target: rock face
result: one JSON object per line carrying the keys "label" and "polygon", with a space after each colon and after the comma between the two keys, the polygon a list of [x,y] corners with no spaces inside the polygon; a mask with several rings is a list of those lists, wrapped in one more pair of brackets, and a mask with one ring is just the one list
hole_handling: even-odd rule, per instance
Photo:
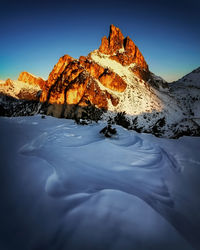
{"label": "rock face", "polygon": [[67,65],[74,60],[73,58],[67,55],[64,55],[64,56],[60,58],[58,62],[54,67],[50,74],[49,75],[48,80],[46,86],[54,84],[57,79],[62,73]]}
{"label": "rock face", "polygon": [[[51,77],[52,72],[50,75],[41,96],[40,100],[43,102],[47,101],[48,103],[55,104],[67,104],[72,105],[76,104],[82,106],[87,106],[88,104],[92,104],[99,108],[103,108],[108,109],[108,98],[116,105],[116,101],[114,97],[105,91],[101,90],[93,75],[98,77],[102,75],[101,70],[104,72],[104,69],[96,64],[91,63],[91,65],[87,59],[86,60],[81,62],[76,60],[71,60],[66,66],[60,75],[56,79]],[[55,69],[57,68],[57,64],[54,68]],[[65,56],[66,58],[69,56]]]}
{"label": "rock face", "polygon": [[99,50],[101,53],[111,55],[115,53],[121,49],[122,47],[123,49],[124,37],[121,32],[119,28],[118,28],[113,25],[111,25],[110,28],[110,33],[108,39],[107,39],[105,35],[102,39],[102,43],[99,49]]}
{"label": "rock face", "polygon": [[136,45],[134,43],[129,37],[124,38],[119,28],[117,28],[113,25],[111,25],[110,28],[110,34],[108,38],[104,37],[102,38],[102,42],[100,46],[99,51],[104,54],[110,55],[111,59],[115,60],[125,66],[129,65],[133,63],[137,64],[140,68],[140,69],[146,71],[148,74],[148,66],[143,56]]}

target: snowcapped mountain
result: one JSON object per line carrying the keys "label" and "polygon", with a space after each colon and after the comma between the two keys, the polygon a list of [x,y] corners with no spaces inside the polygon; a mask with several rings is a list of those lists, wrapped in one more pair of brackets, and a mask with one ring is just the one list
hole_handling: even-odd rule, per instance
{"label": "snowcapped mountain", "polygon": [[200,119],[200,67],[193,71],[177,81],[169,84],[170,90],[170,95],[177,100],[177,102],[178,106],[182,109],[183,113],[182,127],[186,124],[187,124],[185,128],[187,130],[190,126],[194,127],[197,126],[199,131]]}
{"label": "snowcapped mountain", "polygon": [[191,118],[196,119],[199,123],[200,113],[200,67],[193,71],[177,81],[170,84],[170,91],[177,99],[179,104]]}
{"label": "snowcapped mountain", "polygon": [[42,105],[38,102],[41,92],[41,86],[37,83],[41,82],[40,78],[33,76],[29,73],[25,72],[22,72],[19,77],[18,80],[12,80],[8,79],[5,81],[1,81],[0,84],[0,116],[18,116],[33,115],[39,112],[40,112],[41,106]]}
{"label": "snowcapped mountain", "polygon": [[171,85],[173,86],[175,83],[177,88],[183,87],[198,88],[196,89],[200,88],[200,67],[198,67],[198,68],[194,70],[190,73],[186,75],[177,81],[176,82],[172,82]]}
{"label": "snowcapped mountain", "polygon": [[[0,94],[3,94],[17,99],[28,100],[38,100],[39,97],[38,96],[41,91],[41,87],[39,84],[38,78],[33,76],[29,73],[22,72],[19,77],[17,81],[15,80],[8,79],[0,84]],[[26,76],[28,80],[26,80],[25,76]]]}
{"label": "snowcapped mountain", "polygon": [[[58,117],[64,117],[79,120],[84,118],[97,120],[101,118],[117,123],[129,128],[142,132],[153,133],[158,136],[173,137],[177,137],[185,133],[193,135],[199,134],[199,127],[198,122],[194,121],[193,112],[197,113],[199,108],[198,92],[197,81],[199,72],[192,72],[192,76],[187,76],[175,83],[169,85],[166,81],[150,72],[148,65],[139,49],[129,37],[124,38],[119,28],[111,24],[108,38],[103,36],[99,49],[92,52],[86,57],[81,56],[78,60],[66,55],[60,58],[58,62],[54,67],[47,80],[35,77],[28,73],[21,73],[18,80],[37,86],[41,90],[40,101],[42,103],[48,104],[46,114]],[[20,95],[13,95],[4,87],[4,94],[8,94],[15,97]],[[189,96],[179,93],[185,91],[191,93]],[[194,86],[185,82],[193,82]],[[183,88],[181,82],[185,83]],[[192,106],[188,103],[193,102]],[[189,100],[191,95],[192,101]],[[11,91],[15,93],[15,89]]]}

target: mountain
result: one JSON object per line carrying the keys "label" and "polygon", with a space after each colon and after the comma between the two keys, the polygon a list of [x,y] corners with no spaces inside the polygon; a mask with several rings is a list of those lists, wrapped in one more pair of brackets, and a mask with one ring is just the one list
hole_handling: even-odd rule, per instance
{"label": "mountain", "polygon": [[[129,37],[124,38],[119,28],[111,24],[108,38],[104,36],[99,49],[92,52],[86,57],[82,56],[77,60],[68,55],[61,57],[49,75],[47,81],[40,78],[35,77],[28,73],[21,72],[18,80],[22,81],[31,86],[34,86],[41,90],[39,97],[40,102],[44,104],[46,114],[58,117],[64,117],[78,120],[83,119],[90,119],[94,120],[105,119],[135,130],[142,132],[152,133],[158,136],[175,137],[186,134],[193,135],[198,135],[200,130],[197,117],[193,115],[193,109],[198,110],[199,104],[199,89],[197,86],[199,72],[192,72],[191,78],[189,75],[175,83],[169,84],[161,78],[150,72],[148,65],[139,49]],[[19,94],[12,95],[8,90],[2,92],[21,99],[27,99],[26,94],[19,96]],[[36,95],[34,93],[29,100],[35,100]],[[192,79],[194,86],[187,84]],[[10,92],[16,93],[15,88]],[[187,97],[189,91],[191,97]]]}
{"label": "mountain", "polygon": [[18,78],[18,81],[22,81],[23,82],[28,83],[34,86],[39,86],[41,89],[46,83],[46,82],[43,78],[35,76],[34,75],[27,72],[21,72]]}
{"label": "mountain", "polygon": [[15,80],[7,79],[5,82],[1,81],[0,88],[0,93],[17,99],[28,100],[38,100],[39,98],[39,94],[42,90],[42,86],[46,83],[45,82],[42,78],[34,76],[31,74],[27,72],[21,72],[17,81]]}
{"label": "mountain", "polygon": [[177,129],[181,131],[182,129],[180,126],[187,125],[185,126],[186,130],[185,129],[186,133],[190,134],[190,127],[196,127],[199,132],[200,118],[200,67],[183,77],[177,81],[169,84],[169,91],[171,96],[177,100],[177,105],[181,108],[183,112],[183,116],[182,121],[179,127],[180,128]]}
{"label": "mountain", "polygon": [[0,116],[20,116],[33,115],[37,113],[41,110],[41,103],[40,105],[39,100],[42,90],[42,86],[45,82],[43,79],[32,75],[32,74],[26,72],[22,72],[19,76],[18,80],[14,80],[8,79],[5,81],[0,81]]}
{"label": "mountain", "polygon": [[184,111],[184,113],[196,120],[199,124],[200,112],[200,67],[193,71],[177,81],[170,84],[170,91],[176,98],[178,100],[179,106],[181,106]]}

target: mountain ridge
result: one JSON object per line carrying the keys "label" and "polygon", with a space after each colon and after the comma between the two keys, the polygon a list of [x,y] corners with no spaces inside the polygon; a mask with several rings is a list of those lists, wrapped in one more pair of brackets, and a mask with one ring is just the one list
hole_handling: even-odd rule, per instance
{"label": "mountain ridge", "polygon": [[[46,81],[27,72],[21,72],[18,81],[37,87],[38,92],[37,97],[34,91],[33,96],[29,95],[29,100],[37,100],[46,105],[45,113],[52,116],[71,118],[79,120],[83,118],[92,119],[93,115],[89,111],[92,107],[93,112],[99,110],[100,114],[98,120],[102,117],[113,122],[120,121],[116,119],[117,115],[121,113],[121,119],[126,121],[126,127],[134,129],[143,132],[153,133],[158,136],[162,136],[171,137],[179,133],[191,134],[195,135],[199,133],[198,123],[192,121],[192,109],[198,110],[199,102],[198,94],[192,93],[198,91],[197,86],[191,94],[190,107],[187,107],[187,99],[186,95],[180,95],[180,91],[181,80],[169,85],[166,81],[150,72],[148,65],[139,49],[129,37],[124,38],[121,30],[111,24],[108,38],[104,35],[99,49],[93,51],[86,56],[82,56],[77,60],[68,55],[62,56],[55,65]],[[12,97],[23,99],[23,95],[16,95]],[[2,88],[6,87],[2,85],[0,92],[6,95],[6,91],[2,92]],[[200,75],[196,70],[193,74]],[[187,81],[189,80],[183,77],[183,81]],[[181,122],[182,127],[177,125]],[[198,81],[198,77],[193,81]],[[192,104],[193,98],[195,105]],[[11,93],[7,91],[7,94]]]}

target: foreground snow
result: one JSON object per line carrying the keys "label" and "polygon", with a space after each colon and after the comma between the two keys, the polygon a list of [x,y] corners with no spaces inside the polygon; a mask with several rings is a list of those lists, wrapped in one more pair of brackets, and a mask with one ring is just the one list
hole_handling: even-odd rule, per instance
{"label": "foreground snow", "polygon": [[47,250],[58,249],[68,250],[89,249],[121,249],[131,250],[164,249],[200,249],[200,217],[199,213],[200,205],[200,157],[199,152],[200,138],[183,137],[178,140],[159,139],[147,134],[138,134],[133,131],[129,131],[117,126],[118,135],[112,139],[107,139],[98,133],[105,125],[104,123],[85,126],[76,125],[72,120],[66,120],[49,117],[42,119],[38,116],[32,117],[0,118],[0,150],[1,154],[0,193],[1,200],[0,213],[0,249],[18,249],[22,250],[33,249]]}

